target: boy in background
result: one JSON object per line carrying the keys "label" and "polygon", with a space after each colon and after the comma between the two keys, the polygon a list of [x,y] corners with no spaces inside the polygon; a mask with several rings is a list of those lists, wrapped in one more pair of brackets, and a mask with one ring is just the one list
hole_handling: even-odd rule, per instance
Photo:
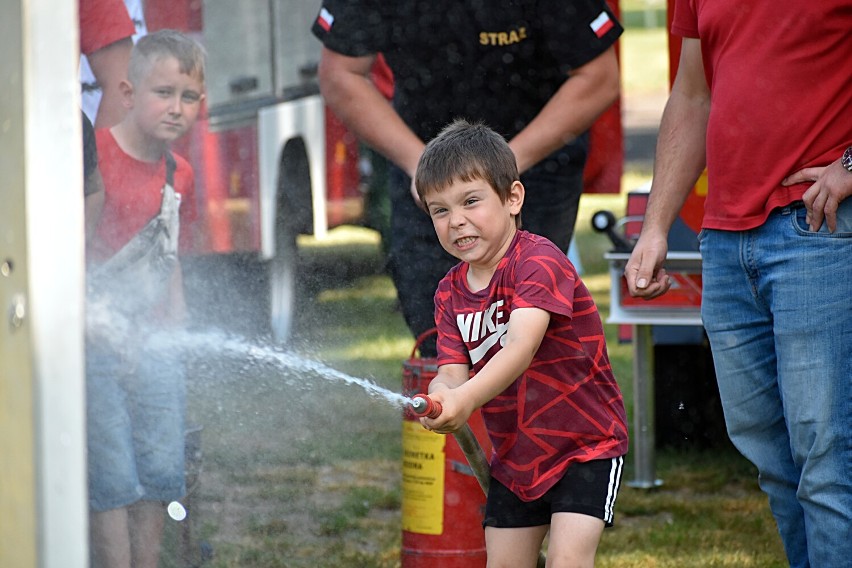
{"label": "boy in background", "polygon": [[443,413],[435,419],[421,418],[423,426],[438,433],[450,433],[461,427],[479,407],[494,449],[491,461],[491,481],[484,522],[489,567],[534,567],[544,538],[549,530],[548,566],[592,566],[604,527],[610,526],[628,441],[623,400],[608,359],[601,320],[593,300],[566,255],[547,239],[519,229],[524,193],[513,152],[502,137],[485,126],[457,120],[430,142],[419,161],[415,178],[416,189],[431,218],[442,248],[461,261],[440,282],[435,297],[435,319],[438,331],[438,373],[429,386],[430,397],[443,405]]}
{"label": "boy in background", "polygon": [[[127,112],[123,120],[109,129],[98,129],[95,136],[106,196],[90,253],[96,299],[106,300],[113,312],[130,320],[130,335],[113,342],[92,341],[87,356],[89,481],[93,567],[157,568],[165,514],[164,505],[185,495],[184,464],[184,441],[185,387],[182,367],[172,354],[153,345],[154,329],[180,326],[185,316],[180,266],[177,260],[178,226],[190,224],[195,216],[192,167],[180,156],[172,156],[168,146],[191,128],[199,113],[204,95],[204,51],[196,42],[179,32],[164,30],[142,37],[132,51],[127,80],[121,82],[122,99]],[[147,250],[143,261],[123,262],[132,248]],[[180,235],[180,249],[188,246],[190,234],[186,229]]]}
{"label": "boy in background", "polygon": [[94,127],[85,113],[81,111],[83,136],[84,194],[85,228],[85,240],[87,247],[92,239],[104,202],[103,181],[98,166],[98,159]]}

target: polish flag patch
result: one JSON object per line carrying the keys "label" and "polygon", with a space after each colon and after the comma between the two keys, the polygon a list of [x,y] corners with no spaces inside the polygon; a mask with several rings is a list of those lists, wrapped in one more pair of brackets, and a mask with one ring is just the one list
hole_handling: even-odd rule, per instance
{"label": "polish flag patch", "polygon": [[330,31],[334,21],[334,17],[327,9],[323,7],[318,15],[317,22],[326,32]]}
{"label": "polish flag patch", "polygon": [[614,23],[606,11],[602,11],[590,24],[590,27],[597,37],[601,38],[610,30],[614,27]]}

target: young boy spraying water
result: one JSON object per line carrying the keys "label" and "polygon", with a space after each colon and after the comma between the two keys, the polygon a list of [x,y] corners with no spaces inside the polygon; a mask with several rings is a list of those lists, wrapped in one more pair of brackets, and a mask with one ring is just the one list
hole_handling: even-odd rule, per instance
{"label": "young boy spraying water", "polygon": [[185,495],[184,464],[184,418],[185,388],[182,366],[173,354],[152,345],[153,330],[182,324],[185,312],[180,266],[177,257],[179,239],[185,246],[189,235],[187,224],[194,218],[193,171],[186,161],[170,152],[169,145],[188,131],[197,118],[204,95],[204,51],[196,42],[177,32],[165,30],[142,37],[132,52],[127,79],[121,85],[127,116],[113,128],[97,130],[96,137],[106,197],[90,251],[90,313],[96,305],[106,304],[112,313],[127,324],[119,337],[90,335],[87,350],[87,372],[89,475],[93,567],[157,568],[166,504]]}
{"label": "young boy spraying water", "polygon": [[489,567],[535,567],[544,537],[549,533],[548,567],[592,566],[604,527],[613,525],[613,510],[628,442],[623,400],[610,366],[600,317],[590,294],[565,254],[547,239],[519,230],[524,194],[513,153],[504,139],[488,127],[459,120],[448,126],[426,146],[416,171],[415,186],[431,217],[441,246],[461,261],[441,280],[435,296],[435,318],[438,331],[438,373],[429,386],[430,397],[444,408],[438,418],[420,418],[424,427],[439,433],[455,432],[479,407],[494,448],[484,524]]}

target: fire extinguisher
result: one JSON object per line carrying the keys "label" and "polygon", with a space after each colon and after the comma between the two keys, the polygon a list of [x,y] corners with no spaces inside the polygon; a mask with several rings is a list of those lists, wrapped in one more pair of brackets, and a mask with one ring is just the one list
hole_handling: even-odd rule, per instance
{"label": "fire extinguisher", "polygon": [[[413,408],[408,405],[403,415],[402,512],[402,568],[484,568],[486,564],[485,540],[482,522],[484,517],[485,495],[456,438],[427,431],[421,425]],[[410,357],[403,363],[403,394],[410,396],[428,392],[428,385],[437,373],[437,360],[433,358],[422,358],[415,356],[421,343],[437,330],[430,330],[417,338]],[[490,452],[491,448],[480,413],[476,411],[468,423],[470,438],[477,446],[487,469],[484,452]]]}

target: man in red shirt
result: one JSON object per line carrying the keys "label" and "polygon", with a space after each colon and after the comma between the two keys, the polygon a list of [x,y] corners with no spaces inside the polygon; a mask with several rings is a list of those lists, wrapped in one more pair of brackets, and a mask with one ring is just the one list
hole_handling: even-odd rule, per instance
{"label": "man in red shirt", "polygon": [[86,57],[97,82],[103,92],[103,97],[98,108],[97,117],[93,119],[94,127],[99,128],[109,127],[118,123],[125,114],[119,85],[127,76],[127,70],[133,45],[132,37],[135,32],[135,27],[122,0],[79,0],[79,9],[80,51]]}
{"label": "man in red shirt", "polygon": [[624,271],[631,295],[650,299],[665,293],[672,284],[663,267],[667,253],[667,233],[705,164],[708,172],[708,188],[700,244],[703,266],[702,318],[711,345],[728,432],[736,447],[758,468],[761,488],[767,493],[791,567],[847,566],[852,558],[852,292],[852,90],[852,7],[848,0],[745,2],[734,0],[678,0],[671,31],[683,37],[680,65],[662,120],[652,188],[640,238]]}

